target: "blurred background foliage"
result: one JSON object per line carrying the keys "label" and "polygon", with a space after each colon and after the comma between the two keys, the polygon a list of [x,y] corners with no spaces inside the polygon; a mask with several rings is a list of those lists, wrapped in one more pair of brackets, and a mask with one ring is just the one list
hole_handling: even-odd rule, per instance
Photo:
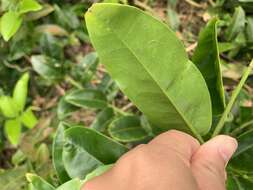
{"label": "blurred background foliage", "polygon": [[[83,16],[89,7],[97,1],[86,0],[0,0],[0,96],[12,96],[13,89],[19,80],[25,73],[29,73],[30,79],[26,104],[32,111],[37,119],[30,128],[21,128],[18,144],[12,143],[9,139],[4,126],[7,119],[4,114],[0,114],[0,187],[4,190],[12,190],[27,189],[27,183],[24,176],[27,172],[36,173],[55,186],[60,184],[52,165],[52,143],[58,124],[63,121],[91,127],[124,143],[131,147],[137,142],[146,142],[150,137],[145,119],[131,102],[123,95],[99,62],[97,55],[90,43]],[[242,75],[243,70],[253,56],[253,1],[248,0],[145,0],[106,0],[102,2],[123,3],[139,7],[162,20],[170,26],[184,43],[190,57],[197,45],[198,34],[203,26],[213,17],[219,17],[219,46],[226,93],[228,94],[232,91]],[[253,125],[252,108],[253,82],[252,77],[250,77],[234,107],[233,111],[224,131],[237,136],[248,132]],[[114,130],[120,122],[110,122],[119,116],[127,116],[133,114],[137,116],[121,122],[132,122],[142,126],[142,130],[138,129],[138,134],[133,141],[128,139],[128,135],[132,136],[137,134],[117,134]],[[236,183],[240,183],[241,179],[237,179],[236,175],[228,182],[232,190]],[[252,182],[253,180],[252,173],[243,175]],[[30,116],[27,121],[32,121]],[[15,131],[10,134],[15,136]],[[251,145],[253,144],[253,135]]]}

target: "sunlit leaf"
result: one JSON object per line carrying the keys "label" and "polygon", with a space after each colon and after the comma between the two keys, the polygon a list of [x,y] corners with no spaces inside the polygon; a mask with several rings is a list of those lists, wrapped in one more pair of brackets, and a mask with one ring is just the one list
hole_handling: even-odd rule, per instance
{"label": "sunlit leaf", "polygon": [[35,127],[38,122],[38,121],[31,108],[29,108],[24,112],[22,113],[21,117],[21,121],[23,125],[29,128],[31,128]]}
{"label": "sunlit leaf", "polygon": [[6,12],[1,18],[1,24],[0,29],[1,27],[1,33],[5,41],[7,41],[17,32],[20,27],[22,23],[22,18],[17,12],[9,11],[10,12]]}
{"label": "sunlit leaf", "polygon": [[35,12],[31,12],[26,15],[25,19],[29,21],[31,20],[35,20],[39,19],[48,15],[54,11],[54,7],[48,4],[44,4],[42,8],[43,9],[39,9],[41,10]]}
{"label": "sunlit leaf", "polygon": [[149,119],[152,123],[156,125],[156,133],[162,132],[172,128],[184,131],[195,135],[200,139],[200,134],[204,135],[208,132],[211,125],[211,104],[209,92],[203,77],[200,72],[193,63],[189,61],[187,55],[183,46],[174,33],[165,25],[156,19],[142,11],[136,8],[124,5],[99,3],[92,6],[86,14],[86,22],[90,37],[93,44],[97,51],[101,61],[122,90],[129,98]]}
{"label": "sunlit leaf", "polygon": [[15,102],[11,97],[7,96],[0,96],[0,109],[4,116],[7,117],[12,118],[17,116],[18,114],[18,108]]}
{"label": "sunlit leaf", "polygon": [[9,141],[14,145],[18,145],[19,141],[20,141],[21,133],[21,123],[19,118],[15,118],[17,119],[7,120],[5,122],[4,127],[5,133]]}
{"label": "sunlit leaf", "polygon": [[37,11],[43,8],[42,7],[36,0],[21,0],[20,4],[19,5],[19,13],[22,14],[33,11]]}
{"label": "sunlit leaf", "polygon": [[28,90],[29,74],[27,73],[25,73],[18,81],[15,86],[15,87],[13,91],[13,99],[15,102],[19,110],[19,111],[23,111],[24,107],[25,107],[26,101]]}

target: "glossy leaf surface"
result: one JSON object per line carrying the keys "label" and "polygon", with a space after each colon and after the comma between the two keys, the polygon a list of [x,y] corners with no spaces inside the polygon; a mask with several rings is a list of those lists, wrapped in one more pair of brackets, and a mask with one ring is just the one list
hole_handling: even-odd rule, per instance
{"label": "glossy leaf surface", "polygon": [[28,173],[27,175],[26,173],[26,177],[29,182],[33,188],[31,189],[36,190],[55,190],[55,188],[50,184],[40,177],[34,174],[32,174]]}
{"label": "glossy leaf surface", "polygon": [[0,96],[0,109],[3,115],[6,117],[12,118],[17,116],[18,114],[18,108],[15,102],[11,97],[7,96]]}
{"label": "glossy leaf surface", "polygon": [[72,179],[74,180],[71,180],[67,182],[60,186],[61,187],[56,188],[56,190],[80,190],[82,185],[82,184],[81,180],[77,179]]}
{"label": "glossy leaf surface", "polygon": [[24,126],[26,126],[26,127],[31,129],[31,128],[35,127],[35,126],[38,122],[38,121],[31,108],[29,108],[23,112],[21,117],[21,121]]}
{"label": "glossy leaf surface", "polygon": [[65,97],[62,97],[59,102],[57,108],[57,115],[60,120],[62,120],[67,117],[71,115],[74,111],[78,110],[79,108],[67,102],[66,103]]}
{"label": "glossy leaf surface", "polygon": [[62,75],[61,71],[59,71],[59,65],[55,59],[42,55],[35,55],[31,57],[31,62],[34,70],[39,74],[46,79],[51,80],[53,81],[62,79],[63,76]]}
{"label": "glossy leaf surface", "polygon": [[20,118],[15,118],[17,119],[13,119],[5,121],[4,127],[5,133],[8,139],[13,145],[17,145],[19,143],[21,135],[21,123],[19,119]]}
{"label": "glossy leaf surface", "polygon": [[43,8],[42,7],[36,0],[21,0],[19,7],[19,13],[22,14],[33,11],[37,11]]}
{"label": "glossy leaf surface", "polygon": [[19,111],[23,111],[24,108],[26,103],[27,93],[28,89],[29,75],[28,73],[25,73],[18,81],[15,86],[14,88],[13,95],[13,99],[15,102],[19,110]]}
{"label": "glossy leaf surface", "polygon": [[18,13],[13,11],[8,11],[10,12],[6,12],[1,18],[1,23],[0,29],[1,27],[1,33],[5,41],[7,41],[17,32],[20,27],[22,23],[22,18]]}
{"label": "glossy leaf surface", "polygon": [[114,117],[115,116],[114,112],[112,108],[108,107],[109,108],[106,108],[99,113],[91,125],[91,129],[92,128],[100,132],[105,132],[110,123]]}
{"label": "glossy leaf surface", "polygon": [[227,40],[230,41],[234,39],[232,38],[234,38],[244,29],[246,20],[245,19],[245,13],[243,9],[241,8],[243,7],[237,7],[235,10],[232,20],[229,27],[228,27],[226,35],[227,36]]}
{"label": "glossy leaf surface", "polygon": [[[63,159],[64,165],[68,173],[71,178],[79,177],[80,179],[84,179],[87,175],[99,166],[106,164],[111,164],[118,160],[121,155],[129,150],[124,146],[94,130],[88,128],[82,127],[73,127],[65,131],[65,144],[63,154]],[[79,164],[84,163],[86,164]]]}
{"label": "glossy leaf surface", "polygon": [[70,127],[66,124],[62,122],[61,122],[58,127],[54,138],[53,145],[52,156],[53,154],[53,164],[56,171],[58,177],[62,184],[63,183],[67,181],[71,179],[70,178],[65,169],[64,166],[62,158],[63,152],[63,147],[65,142],[64,141],[64,131]]}
{"label": "glossy leaf surface", "polygon": [[218,46],[217,31],[217,18],[213,18],[201,32],[198,41],[198,45],[193,55],[192,60],[196,65],[199,69],[204,77],[208,87],[210,94],[212,103],[212,107],[213,115],[218,115],[224,112],[225,105],[225,101],[223,83],[222,79],[220,62]]}
{"label": "glossy leaf surface", "polygon": [[106,97],[105,96],[102,92],[98,90],[88,89],[84,89],[82,90],[75,90],[66,95],[65,98],[66,102],[79,107],[88,108],[102,108],[106,107],[107,103]]}
{"label": "glossy leaf surface", "polygon": [[148,136],[147,132],[143,129],[141,125],[141,121],[139,117],[135,116],[124,116],[126,117],[122,117],[115,120],[111,123],[108,130],[111,137],[118,141],[123,142],[132,142],[139,141],[143,140],[148,137]]}
{"label": "glossy leaf surface", "polygon": [[210,96],[205,82],[200,72],[193,63],[189,61],[183,46],[174,33],[165,25],[151,16],[136,8],[124,5],[99,3],[92,6],[86,14],[86,22],[90,37],[94,45],[103,64],[122,90],[137,107],[148,117],[151,122],[157,126],[157,133],[173,128],[193,134],[197,136],[206,134],[209,130],[211,123],[211,105]]}

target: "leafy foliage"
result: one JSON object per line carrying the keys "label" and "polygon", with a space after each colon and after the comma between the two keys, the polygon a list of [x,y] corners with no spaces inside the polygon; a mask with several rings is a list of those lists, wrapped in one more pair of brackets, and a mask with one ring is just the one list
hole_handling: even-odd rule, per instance
{"label": "leafy foliage", "polygon": [[[228,177],[227,190],[242,189],[252,189],[253,181],[251,158],[253,154],[252,149],[252,73],[251,68],[246,66],[252,57],[253,5],[251,1],[220,0],[209,6],[203,1],[180,2],[176,0],[170,0],[163,2],[152,0],[143,2],[109,1],[93,5],[93,1],[72,1],[0,0],[0,32],[2,36],[0,40],[0,111],[0,186],[5,190],[13,189],[22,190],[56,190],[79,189],[83,183],[109,170],[120,156],[139,144],[146,143],[158,134],[169,129],[174,128],[190,133],[203,142],[214,134],[223,133],[237,137],[240,147],[227,167]],[[86,11],[86,17],[83,23],[83,15]]]}

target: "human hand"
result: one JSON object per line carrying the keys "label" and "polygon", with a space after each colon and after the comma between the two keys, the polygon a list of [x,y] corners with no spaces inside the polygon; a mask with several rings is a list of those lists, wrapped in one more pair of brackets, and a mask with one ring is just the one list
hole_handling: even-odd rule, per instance
{"label": "human hand", "polygon": [[175,130],[171,130],[158,136],[146,145],[140,145],[134,149],[122,156],[111,170],[100,176],[93,179],[85,184],[82,190],[169,190],[225,190],[226,173],[225,168],[229,160],[237,148],[237,141],[231,137],[223,135],[218,136],[200,146],[197,140],[187,134]]}

